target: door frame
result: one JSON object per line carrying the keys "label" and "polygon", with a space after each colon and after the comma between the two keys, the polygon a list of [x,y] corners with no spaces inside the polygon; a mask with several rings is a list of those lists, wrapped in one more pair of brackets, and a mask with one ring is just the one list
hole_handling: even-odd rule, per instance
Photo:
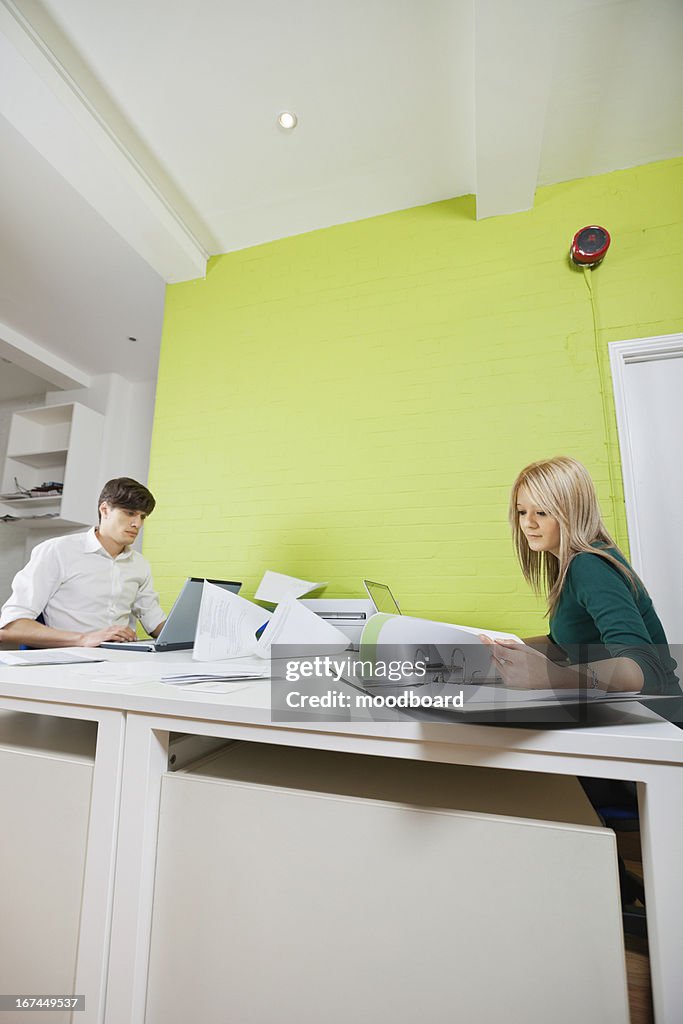
{"label": "door frame", "polygon": [[638,503],[631,440],[632,436],[624,377],[625,367],[630,363],[656,361],[683,357],[683,334],[666,335],[608,343],[622,472],[631,561],[637,573],[642,574],[643,570],[639,528]]}

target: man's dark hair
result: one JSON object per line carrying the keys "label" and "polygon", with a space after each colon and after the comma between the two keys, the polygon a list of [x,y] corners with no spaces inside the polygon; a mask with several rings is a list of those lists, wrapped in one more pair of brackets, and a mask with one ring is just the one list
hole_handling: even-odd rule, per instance
{"label": "man's dark hair", "polygon": [[98,500],[98,510],[102,502],[106,502],[113,508],[117,507],[133,511],[141,511],[148,515],[152,512],[156,504],[155,499],[149,490],[143,485],[133,479],[125,477],[110,479],[103,487]]}

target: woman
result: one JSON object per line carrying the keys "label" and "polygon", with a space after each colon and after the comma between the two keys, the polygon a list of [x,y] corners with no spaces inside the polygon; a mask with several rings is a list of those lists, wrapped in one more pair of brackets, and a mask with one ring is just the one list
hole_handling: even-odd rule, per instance
{"label": "woman", "polygon": [[[591,477],[581,463],[569,457],[559,457],[530,464],[518,475],[511,492],[510,513],[514,542],[524,576],[537,592],[544,590],[548,596],[549,638],[532,638],[524,648],[511,641],[495,641],[493,655],[506,686],[525,688],[600,688],[613,691],[681,695],[665,634],[647,591],[604,527]],[[548,653],[559,648],[561,657],[572,664],[559,665],[537,649],[540,640]]]}

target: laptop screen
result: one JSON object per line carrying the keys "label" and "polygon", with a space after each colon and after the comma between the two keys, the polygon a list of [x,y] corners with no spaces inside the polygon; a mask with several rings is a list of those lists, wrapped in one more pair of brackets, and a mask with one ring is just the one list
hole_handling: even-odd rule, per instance
{"label": "laptop screen", "polygon": [[377,612],[400,615],[401,611],[397,601],[387,585],[367,580],[363,580],[363,584]]}
{"label": "laptop screen", "polygon": [[[204,578],[187,578],[180,592],[157,639],[157,644],[167,644],[190,643],[194,641],[204,581]],[[237,593],[241,586],[240,582],[210,579],[207,581],[230,592]]]}

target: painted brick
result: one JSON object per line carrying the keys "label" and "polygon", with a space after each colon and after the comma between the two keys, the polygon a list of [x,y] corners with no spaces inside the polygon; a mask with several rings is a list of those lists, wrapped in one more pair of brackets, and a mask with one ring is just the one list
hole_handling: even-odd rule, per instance
{"label": "painted brick", "polygon": [[186,574],[242,579],[249,597],[266,567],[330,583],[328,595],[359,596],[362,576],[386,579],[394,586],[406,612],[533,634],[545,632],[544,602],[528,592],[513,556],[507,522],[508,488],[522,464],[560,452],[581,458],[595,477],[607,524],[626,548],[625,517],[610,383],[606,437],[589,291],[583,273],[568,266],[567,249],[575,231],[587,223],[604,223],[614,240],[605,263],[591,275],[603,367],[608,377],[607,342],[683,330],[683,160],[673,160],[539,190],[532,212],[476,222],[470,196],[298,236],[211,259],[206,279],[168,287],[150,475],[159,504],[145,531],[145,548],[167,607]]}

